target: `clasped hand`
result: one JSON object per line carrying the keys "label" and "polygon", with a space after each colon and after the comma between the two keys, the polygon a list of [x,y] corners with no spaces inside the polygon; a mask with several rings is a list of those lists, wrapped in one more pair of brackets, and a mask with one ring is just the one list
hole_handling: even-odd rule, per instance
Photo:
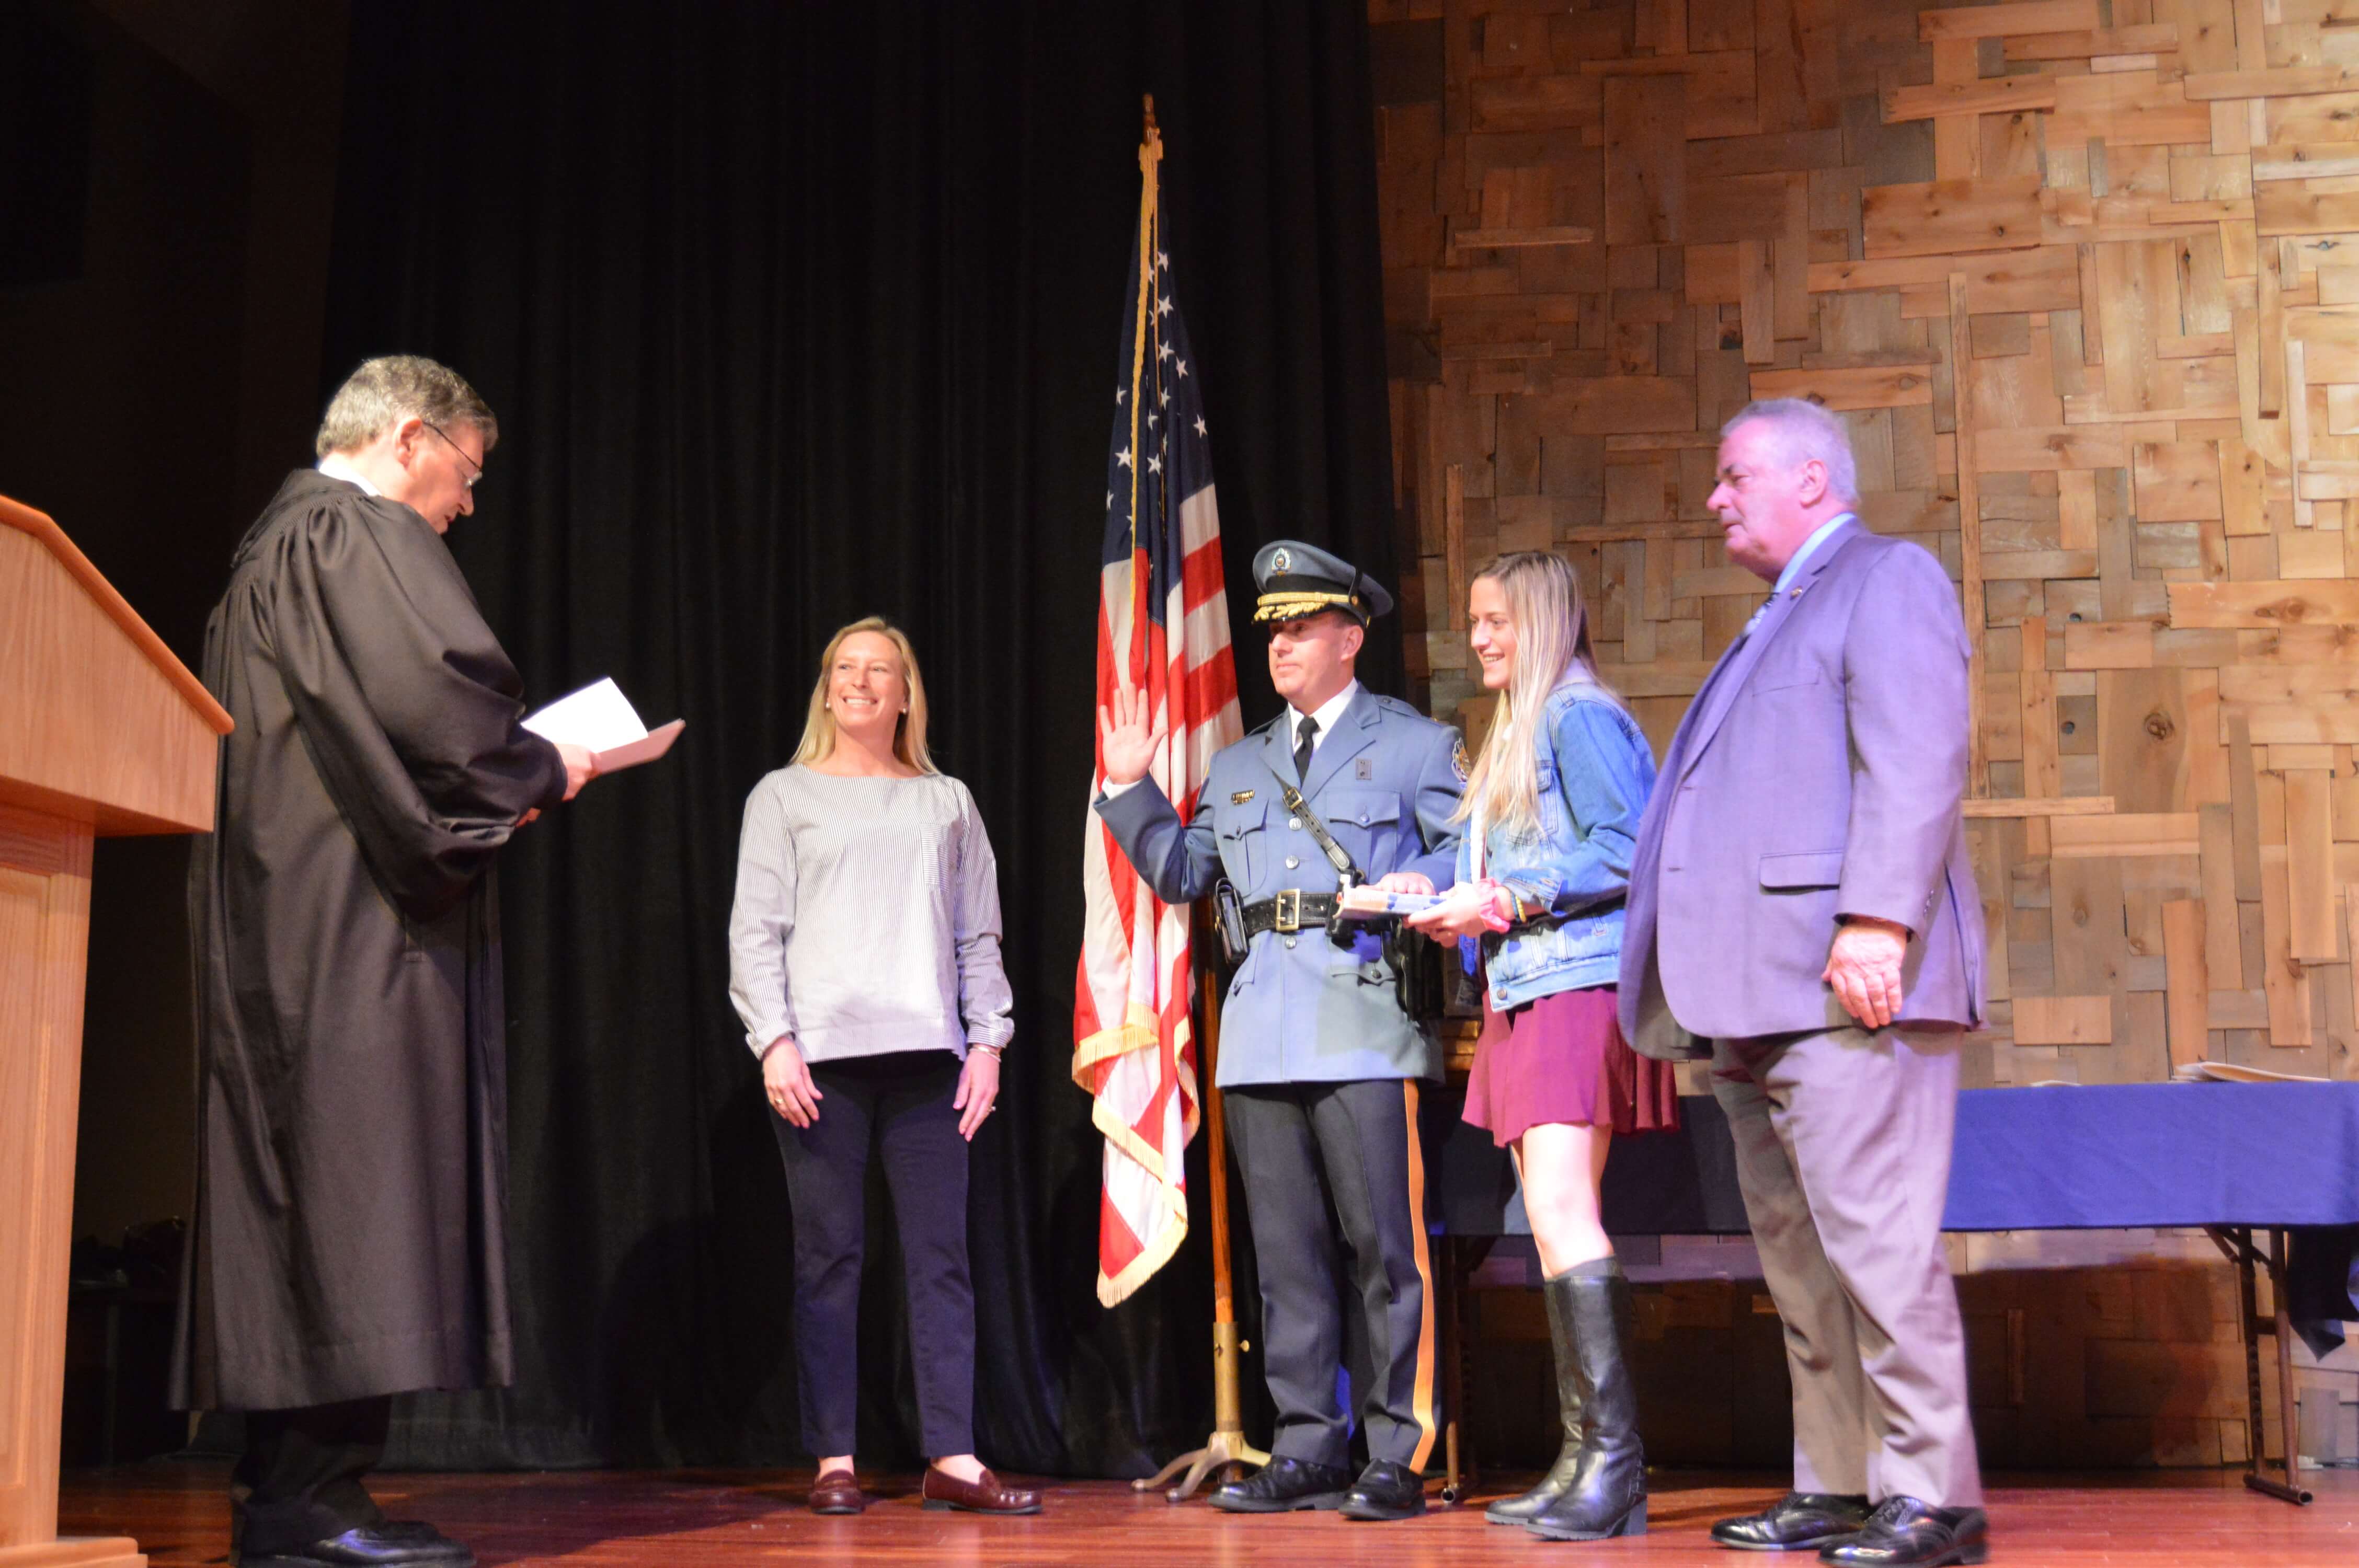
{"label": "clasped hand", "polygon": [[1440,943],[1451,944],[1467,937],[1477,937],[1493,927],[1489,915],[1499,893],[1498,884],[1485,881],[1457,883],[1444,896],[1443,902],[1426,910],[1402,917],[1405,925]]}

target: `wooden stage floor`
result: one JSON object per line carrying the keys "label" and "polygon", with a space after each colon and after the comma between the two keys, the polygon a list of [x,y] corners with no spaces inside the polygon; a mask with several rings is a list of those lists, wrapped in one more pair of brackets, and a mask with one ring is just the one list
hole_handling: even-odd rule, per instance
{"label": "wooden stage floor", "polygon": [[[583,1568],[695,1568],[761,1562],[938,1564],[959,1568],[1071,1563],[1097,1568],[1189,1568],[1227,1564],[1413,1565],[1510,1562],[1731,1567],[1754,1561],[1712,1548],[1705,1533],[1712,1519],[1760,1506],[1781,1489],[1776,1477],[1669,1473],[1658,1476],[1650,1534],[1637,1540],[1585,1544],[1548,1543],[1483,1521],[1478,1507],[1440,1508],[1420,1519],[1387,1524],[1354,1524],[1323,1513],[1260,1518],[1223,1515],[1198,1500],[1178,1507],[1112,1481],[1050,1484],[1044,1515],[1004,1519],[921,1510],[910,1476],[879,1486],[885,1498],[858,1518],[815,1518],[800,1506],[808,1471],[414,1475],[377,1476],[376,1494],[397,1516],[425,1518],[473,1546],[484,1565],[571,1564]],[[2359,1471],[2311,1476],[2318,1500],[2303,1509],[2244,1490],[2233,1471],[2010,1477],[1993,1490],[1994,1562],[2051,1568],[2124,1563],[2350,1568],[2359,1562]],[[103,1471],[68,1472],[60,1526],[66,1534],[132,1533],[158,1568],[190,1568],[226,1562],[225,1465],[162,1462]]]}

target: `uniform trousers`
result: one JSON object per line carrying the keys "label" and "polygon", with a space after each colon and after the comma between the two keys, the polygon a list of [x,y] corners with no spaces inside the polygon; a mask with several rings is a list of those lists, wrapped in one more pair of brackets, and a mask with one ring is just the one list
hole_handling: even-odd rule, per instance
{"label": "uniform trousers", "polygon": [[1740,1185],[1771,1295],[1782,1320],[1794,1401],[1795,1491],[1886,1498],[1902,1494],[1938,1507],[1979,1506],[1982,1494],[1974,1436],[1970,1423],[1960,1313],[1940,1237],[1951,1162],[1962,1036],[1957,1031],[1854,1028],[1715,1043],[1712,1079],[1733,1133]]}
{"label": "uniform trousers", "polygon": [[[1381,1080],[1242,1086],[1223,1090],[1228,1138],[1236,1153],[1255,1246],[1264,1319],[1261,1336],[1266,1381],[1277,1412],[1273,1454],[1336,1467],[1347,1464],[1352,1421],[1337,1396],[1337,1382],[1346,1346],[1346,1310],[1355,1313],[1370,1375],[1355,1399],[1369,1455],[1423,1470],[1439,1430],[1434,1324],[1416,1080]],[[1339,1294],[1338,1281],[1349,1281],[1350,1308]]]}
{"label": "uniform trousers", "polygon": [[821,1098],[813,1125],[799,1130],[772,1110],[772,1122],[785,1168],[794,1227],[796,1284],[794,1316],[803,1440],[814,1457],[851,1454],[855,1448],[860,1282],[864,1249],[866,1172],[872,1149],[881,1155],[904,1266],[912,1366],[924,1455],[929,1459],[973,1452],[974,1321],[967,1244],[968,1143],[960,1136],[954,1100],[962,1063],[948,1051],[922,1051],[810,1064]]}
{"label": "uniform trousers", "polygon": [[294,1552],[353,1529],[383,1523],[384,1516],[361,1481],[381,1460],[388,1432],[392,1397],[387,1395],[331,1404],[245,1413],[245,1447],[232,1475],[233,1542],[243,1558]]}

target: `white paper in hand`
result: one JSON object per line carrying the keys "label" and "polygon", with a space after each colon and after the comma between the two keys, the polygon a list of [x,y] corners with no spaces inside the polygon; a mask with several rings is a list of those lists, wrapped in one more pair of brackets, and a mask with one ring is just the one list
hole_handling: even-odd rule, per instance
{"label": "white paper in hand", "polygon": [[610,773],[663,756],[685,725],[678,719],[650,732],[612,678],[605,678],[554,702],[523,719],[524,726],[549,741],[581,746],[593,753],[600,772]]}

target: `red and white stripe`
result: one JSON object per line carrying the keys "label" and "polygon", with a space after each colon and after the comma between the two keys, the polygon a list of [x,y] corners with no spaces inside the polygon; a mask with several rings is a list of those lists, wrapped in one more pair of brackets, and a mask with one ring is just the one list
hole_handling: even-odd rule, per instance
{"label": "red and white stripe", "polygon": [[[1085,929],[1077,980],[1075,1078],[1094,1096],[1093,1120],[1104,1136],[1098,1295],[1109,1307],[1124,1299],[1176,1252],[1188,1229],[1183,1150],[1200,1124],[1200,1088],[1190,1018],[1191,935],[1189,908],[1164,904],[1135,871],[1094,811],[1086,813],[1084,860]],[[1146,612],[1147,554],[1106,566],[1102,579],[1096,688],[1102,708],[1117,690],[1146,690],[1165,739],[1150,774],[1186,823],[1214,755],[1243,734],[1230,641],[1214,486],[1209,484],[1182,500],[1178,512],[1185,565],[1158,617]],[[1103,754],[1093,770],[1092,798],[1103,787]]]}

